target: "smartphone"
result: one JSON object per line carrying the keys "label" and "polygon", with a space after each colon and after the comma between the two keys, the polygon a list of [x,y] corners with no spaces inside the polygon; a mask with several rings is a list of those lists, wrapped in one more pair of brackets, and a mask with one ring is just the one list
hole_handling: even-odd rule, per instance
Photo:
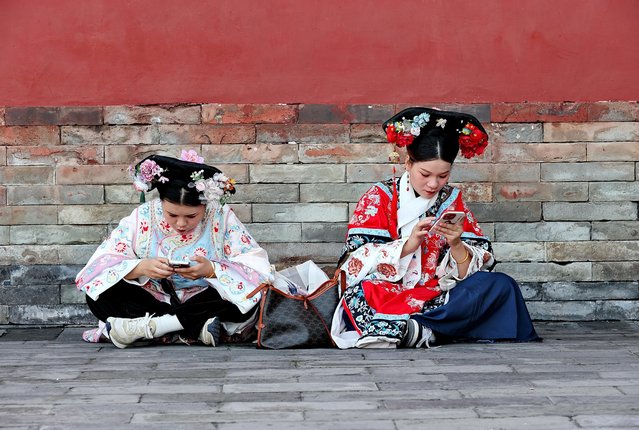
{"label": "smartphone", "polygon": [[448,212],[444,212],[435,222],[430,229],[431,230],[441,223],[456,224],[465,217],[465,213],[461,211],[450,211]]}
{"label": "smartphone", "polygon": [[182,268],[191,266],[189,261],[179,260],[169,260],[168,264],[172,267],[175,268]]}

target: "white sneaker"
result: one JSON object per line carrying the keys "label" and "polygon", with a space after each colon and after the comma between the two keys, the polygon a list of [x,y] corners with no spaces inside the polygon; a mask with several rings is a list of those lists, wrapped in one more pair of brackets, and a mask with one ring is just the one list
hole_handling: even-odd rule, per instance
{"label": "white sneaker", "polygon": [[141,338],[149,339],[153,339],[156,327],[155,322],[151,321],[152,316],[147,313],[144,317],[134,318],[121,318],[111,317],[107,318],[106,327],[111,341],[117,348],[125,348]]}
{"label": "white sneaker", "polygon": [[199,338],[199,340],[206,345],[215,346],[219,345],[220,339],[221,329],[221,325],[220,321],[218,317],[214,317],[207,320],[203,326]]}
{"label": "white sneaker", "polygon": [[434,343],[436,339],[431,329],[422,325],[414,319],[409,319],[407,322],[406,332],[402,340],[399,345],[400,348],[408,348],[412,347],[419,348],[424,347],[429,348],[431,343]]}

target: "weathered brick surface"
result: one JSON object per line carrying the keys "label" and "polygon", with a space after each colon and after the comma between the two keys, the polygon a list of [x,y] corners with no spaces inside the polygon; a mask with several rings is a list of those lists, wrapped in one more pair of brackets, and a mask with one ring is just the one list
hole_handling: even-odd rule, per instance
{"label": "weathered brick surface", "polygon": [[604,203],[575,203],[543,202],[544,219],[551,221],[565,221],[569,220],[576,221],[593,221],[616,220],[635,220],[637,217],[637,207],[636,203],[630,202]]}
{"label": "weathered brick surface", "polygon": [[294,204],[253,204],[253,221],[256,222],[341,222],[347,221],[347,205],[343,203],[298,203]]}
{"label": "weathered brick surface", "polygon": [[106,231],[106,227],[101,225],[95,226],[54,225],[27,226],[10,226],[10,243],[21,245],[32,244],[45,245],[43,244],[58,245],[79,244],[86,243],[101,243],[107,236]]}
{"label": "weathered brick surface", "polygon": [[591,224],[586,222],[547,222],[525,223],[516,223],[502,222],[495,225],[495,240],[502,242],[515,242],[538,241],[540,242],[562,240],[560,241],[582,241],[590,239]]}
{"label": "weathered brick surface", "polygon": [[0,145],[14,146],[29,145],[60,145],[60,132],[58,127],[52,126],[0,126]]}
{"label": "weathered brick surface", "polygon": [[103,111],[103,107],[78,107],[69,106],[65,107],[6,107],[5,119],[6,125],[99,125],[103,123],[102,117]]}
{"label": "weathered brick surface", "polygon": [[41,184],[53,184],[54,170],[52,167],[38,166],[2,166],[0,169],[0,184],[7,185]]}
{"label": "weathered brick surface", "polygon": [[476,218],[484,222],[523,221],[541,221],[541,203],[537,202],[498,202],[496,203],[472,203],[468,205],[473,212]]}
{"label": "weathered brick surface", "polygon": [[603,201],[639,201],[639,182],[606,182],[604,183],[591,183],[589,191],[590,196],[589,200],[594,202]]}
{"label": "weathered brick surface", "polygon": [[502,123],[495,123],[497,124],[484,125],[493,144],[514,143],[540,142],[544,142],[544,131],[543,124],[521,123],[514,123],[510,124]]}
{"label": "weathered brick surface", "polygon": [[570,242],[550,242],[546,244],[547,256],[549,261],[630,261],[639,260],[639,241],[617,241],[613,242],[605,241],[579,242],[574,241]]}
{"label": "weathered brick surface", "polygon": [[587,161],[633,161],[639,159],[639,145],[635,142],[591,142],[587,144]]}
{"label": "weathered brick surface", "polygon": [[4,287],[0,287],[0,303],[11,305],[56,305],[60,303],[59,299],[60,289],[58,285],[25,285]]}
{"label": "weathered brick surface", "polygon": [[583,183],[498,183],[494,184],[494,192],[495,200],[500,201],[588,201],[588,183]]}
{"label": "weathered brick surface", "polygon": [[298,114],[298,107],[294,105],[279,104],[275,105],[259,104],[206,104],[202,106],[202,122],[214,124],[232,124],[236,123],[243,124],[277,123],[290,124],[296,122]]}
{"label": "weathered brick surface", "polygon": [[347,183],[343,184],[300,184],[300,202],[357,202],[362,195],[371,187],[371,184],[361,183]]}
{"label": "weathered brick surface", "polygon": [[588,121],[589,105],[584,103],[495,103],[491,104],[491,122],[583,122]]}
{"label": "weathered brick surface", "polygon": [[134,145],[139,144],[156,144],[160,143],[160,133],[157,126],[95,126],[91,127],[69,126],[63,126],[61,129],[61,143],[67,145],[101,145],[124,144]]}
{"label": "weathered brick surface", "polygon": [[273,165],[250,165],[250,178],[251,182],[262,183],[310,183],[341,182],[345,182],[345,166],[341,165],[289,165],[285,166]]}
{"label": "weathered brick surface", "polygon": [[132,124],[199,124],[201,121],[201,107],[197,105],[190,106],[186,105],[175,105],[171,106],[104,106],[104,123],[117,125]]}
{"label": "weathered brick surface", "polygon": [[635,177],[635,167],[633,162],[592,162],[588,163],[550,163],[541,165],[541,180],[545,182],[578,181],[632,181]]}
{"label": "weathered brick surface", "polygon": [[128,166],[118,165],[67,166],[63,165],[56,168],[56,183],[65,185],[80,184],[115,184],[132,183],[131,178],[127,170]]}
{"label": "weathered brick surface", "polygon": [[8,147],[6,150],[6,165],[44,165],[51,166],[67,164],[76,164],[85,165],[102,164],[104,161],[103,149],[99,146],[80,146],[63,145],[59,146],[30,146]]}
{"label": "weathered brick surface", "polygon": [[618,221],[614,222],[592,222],[592,240],[624,240],[633,239],[631,240],[639,239],[639,221]]}
{"label": "weathered brick surface", "polygon": [[306,123],[324,124],[339,123],[348,124],[359,123],[380,124],[389,118],[394,114],[394,105],[337,105],[315,104],[305,104],[300,107],[298,120],[299,124]]}
{"label": "weathered brick surface", "polygon": [[544,124],[544,141],[549,142],[558,142],[607,141],[635,141],[639,140],[639,122],[594,122],[590,123],[548,123]]}
{"label": "weathered brick surface", "polygon": [[351,144],[347,145],[339,144],[302,144],[300,147],[300,162],[305,163],[379,163],[388,162],[388,155],[390,151],[390,147],[373,144]]}
{"label": "weathered brick surface", "polygon": [[349,143],[349,125],[336,125],[332,124],[328,125],[303,124],[297,125],[277,125],[265,124],[263,125],[257,125],[257,143],[286,143],[290,142],[303,143]]}
{"label": "weathered brick surface", "polygon": [[54,206],[0,206],[0,218],[3,224],[8,225],[33,224],[57,224],[57,208]]}
{"label": "weathered brick surface", "polygon": [[9,323],[14,324],[88,324],[95,324],[95,318],[90,312],[86,305],[70,304],[66,305],[58,305],[54,306],[50,305],[20,305],[11,307],[9,313]]}
{"label": "weathered brick surface", "polygon": [[591,103],[589,107],[588,120],[591,121],[639,121],[639,103],[635,102],[607,102]]}
{"label": "weathered brick surface", "polygon": [[157,128],[159,128],[159,143],[164,144],[178,145],[193,144],[219,144],[242,143],[255,143],[255,127],[251,125],[162,125]]}
{"label": "weathered brick surface", "polygon": [[555,144],[551,143],[526,143],[522,144],[510,143],[504,143],[502,144],[496,144],[491,146],[492,156],[492,162],[512,163],[519,162],[573,162],[586,161],[587,155],[587,143],[572,143],[568,144],[564,143]]}
{"label": "weathered brick surface", "polygon": [[462,112],[474,115],[480,122],[485,123],[491,121],[491,105],[478,103],[474,104],[444,103],[433,103],[431,100],[414,104],[396,104],[395,107],[396,113],[406,108],[414,106],[423,106],[443,110],[458,112]]}
{"label": "weathered brick surface", "polygon": [[[20,278],[11,267],[48,266],[79,266],[86,263],[98,245],[139,202],[139,193],[132,188],[127,167],[152,153],[178,157],[182,149],[195,150],[239,183],[229,205],[262,245],[279,268],[311,258],[330,271],[340,255],[349,217],[360,197],[371,185],[394,175],[381,122],[405,105],[283,105],[186,104],[182,105],[25,108],[0,108],[0,281],[0,288],[15,287],[9,300],[6,289],[0,297],[0,321],[61,321],[57,308],[71,319],[82,320],[65,306],[85,306],[82,295],[74,291],[72,276],[61,279],[48,269],[26,288],[11,282]],[[460,189],[487,236],[493,240],[499,269],[518,279],[526,299],[534,303],[533,316],[550,319],[638,319],[633,307],[639,300],[636,283],[639,257],[639,223],[637,216],[639,168],[639,110],[636,102],[566,103],[533,102],[443,106],[437,107],[474,113],[485,124],[491,143],[483,155],[470,160],[457,158],[450,182]],[[56,299],[35,297],[39,285],[57,289]],[[403,164],[395,165],[397,177],[405,171]],[[147,201],[157,197],[157,190],[146,194]]]}
{"label": "weathered brick surface", "polygon": [[31,185],[33,186],[9,186],[7,189],[7,205],[40,205],[44,204],[48,205],[61,204],[100,204],[104,202],[104,191],[102,186],[96,185],[56,186],[51,186]]}

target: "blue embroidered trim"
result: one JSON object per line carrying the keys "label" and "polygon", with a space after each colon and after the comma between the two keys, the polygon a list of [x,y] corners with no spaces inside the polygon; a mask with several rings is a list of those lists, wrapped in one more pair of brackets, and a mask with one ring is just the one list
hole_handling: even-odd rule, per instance
{"label": "blue embroidered trim", "polygon": [[453,204],[455,200],[458,196],[460,192],[458,189],[454,188],[451,187],[452,191],[449,197],[441,204],[439,209],[438,209],[436,217],[438,218],[445,210]]}
{"label": "blue embroidered trim", "polygon": [[391,238],[390,234],[387,230],[381,229],[358,228],[351,228],[348,232],[348,236],[359,234],[363,234],[377,236],[386,237]]}

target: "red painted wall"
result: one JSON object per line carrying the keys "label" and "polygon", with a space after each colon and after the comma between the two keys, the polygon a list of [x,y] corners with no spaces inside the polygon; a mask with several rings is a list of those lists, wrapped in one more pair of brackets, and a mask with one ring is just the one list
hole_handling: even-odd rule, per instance
{"label": "red painted wall", "polygon": [[381,103],[639,100],[639,2],[634,0],[375,0],[227,0],[211,1],[189,0],[87,0],[0,0],[0,105],[87,105],[195,102],[250,103]]}

